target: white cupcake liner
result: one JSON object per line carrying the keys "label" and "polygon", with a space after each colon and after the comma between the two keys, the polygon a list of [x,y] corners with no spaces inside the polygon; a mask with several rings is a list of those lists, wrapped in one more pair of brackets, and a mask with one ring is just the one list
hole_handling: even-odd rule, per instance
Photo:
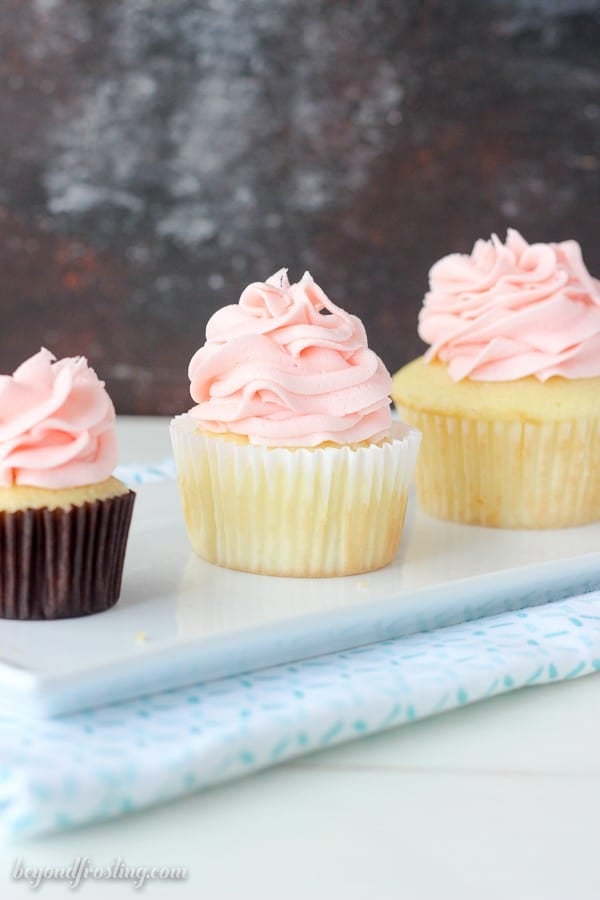
{"label": "white cupcake liner", "polygon": [[571,527],[600,519],[600,418],[586,418],[542,423],[483,420],[418,411],[399,406],[399,414],[422,432],[423,441],[415,476],[419,503],[426,512],[437,517],[465,523],[508,528],[540,529]]}
{"label": "white cupcake liner", "polygon": [[365,572],[388,564],[397,552],[405,516],[408,488],[414,470],[420,439],[418,431],[396,423],[391,441],[362,447],[269,448],[247,444],[203,432],[188,413],[171,420],[171,435],[187,530],[195,552],[204,559],[228,568],[273,575],[324,577]]}

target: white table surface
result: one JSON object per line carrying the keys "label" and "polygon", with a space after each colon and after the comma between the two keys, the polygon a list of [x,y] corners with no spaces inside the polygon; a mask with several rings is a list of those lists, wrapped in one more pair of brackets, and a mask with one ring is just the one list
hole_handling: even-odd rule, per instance
{"label": "white table surface", "polygon": [[[598,900],[600,893],[599,839],[600,831],[600,674],[575,681],[527,689],[296,761],[214,790],[119,820],[38,840],[0,846],[0,896],[8,900],[32,894],[26,882],[10,880],[16,859],[28,866],[68,866],[78,857],[89,857],[95,865],[110,866],[118,857],[129,865],[187,866],[190,875],[185,882],[149,882],[142,891],[147,896],[217,900],[294,900],[352,898],[371,900],[427,898],[546,900]],[[123,418],[119,423],[122,462],[154,462],[169,454],[167,419]],[[87,880],[76,894],[88,898],[136,896],[131,883]],[[61,898],[72,895],[64,883],[47,881],[38,891],[42,897]]]}

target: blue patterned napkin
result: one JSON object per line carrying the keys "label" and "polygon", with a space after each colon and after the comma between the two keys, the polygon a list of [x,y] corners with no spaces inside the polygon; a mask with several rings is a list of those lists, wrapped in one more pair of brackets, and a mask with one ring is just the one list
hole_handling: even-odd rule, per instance
{"label": "blue patterned napkin", "polygon": [[26,722],[0,715],[0,830],[8,837],[29,836],[119,816],[189,792],[209,787],[304,754],[525,686],[578,677],[600,669],[600,591],[562,601],[368,646],[138,699],[52,720]]}
{"label": "blue patterned napkin", "polygon": [[175,479],[176,475],[175,461],[172,457],[168,457],[152,465],[124,464],[118,466],[114,472],[115,477],[121,480],[128,486],[134,489],[140,485]]}

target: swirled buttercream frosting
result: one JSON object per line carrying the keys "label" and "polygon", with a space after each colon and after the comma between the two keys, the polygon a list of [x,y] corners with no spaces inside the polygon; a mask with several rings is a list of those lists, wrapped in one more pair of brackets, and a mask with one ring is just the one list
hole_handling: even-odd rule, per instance
{"label": "swirled buttercream frosting", "polygon": [[117,443],[115,429],[115,410],[102,382],[82,357],[57,360],[48,350],[42,349],[16,369],[12,375],[0,375],[0,486],[25,485],[54,489],[70,488],[100,482],[110,477],[117,461]]}
{"label": "swirled buttercream frosting", "polygon": [[307,272],[298,283],[290,284],[284,268],[262,283],[253,283],[243,291],[238,303],[226,306],[216,312],[207,323],[205,344],[192,357],[189,367],[191,396],[197,405],[189,411],[203,430],[245,436],[251,444],[286,447],[312,447],[328,442],[346,444],[365,441],[375,442],[387,437],[391,424],[390,400],[391,378],[381,360],[368,346],[365,330],[359,319],[336,306]]}
{"label": "swirled buttercream frosting", "polygon": [[554,376],[569,378],[600,377],[600,282],[590,275],[583,261],[579,245],[575,241],[530,244],[516,231],[509,228],[505,244],[494,235],[489,241],[478,240],[470,255],[452,254],[438,261],[429,272],[429,287],[419,319],[419,335],[430,347],[425,356],[427,361],[438,360],[447,365],[449,374],[456,382],[466,378],[484,381],[509,381],[533,375],[542,382]]}

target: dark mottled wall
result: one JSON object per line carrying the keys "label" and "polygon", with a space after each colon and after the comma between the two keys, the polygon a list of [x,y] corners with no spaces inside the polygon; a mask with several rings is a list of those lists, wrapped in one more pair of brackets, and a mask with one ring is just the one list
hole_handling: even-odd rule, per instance
{"label": "dark mottled wall", "polygon": [[600,4],[591,0],[411,0],[353,0],[27,0],[0,0],[0,371],[7,372],[43,343],[60,355],[85,354],[106,379],[120,412],[176,412],[189,406],[185,370],[190,354],[202,343],[206,317],[221,304],[237,301],[241,287],[287,264],[295,277],[308,267],[333,299],[365,319],[372,344],[392,370],[420,351],[415,322],[431,262],[448,251],[469,249],[475,239],[515,224],[531,240],[578,238],[590,269],[599,273]]}

